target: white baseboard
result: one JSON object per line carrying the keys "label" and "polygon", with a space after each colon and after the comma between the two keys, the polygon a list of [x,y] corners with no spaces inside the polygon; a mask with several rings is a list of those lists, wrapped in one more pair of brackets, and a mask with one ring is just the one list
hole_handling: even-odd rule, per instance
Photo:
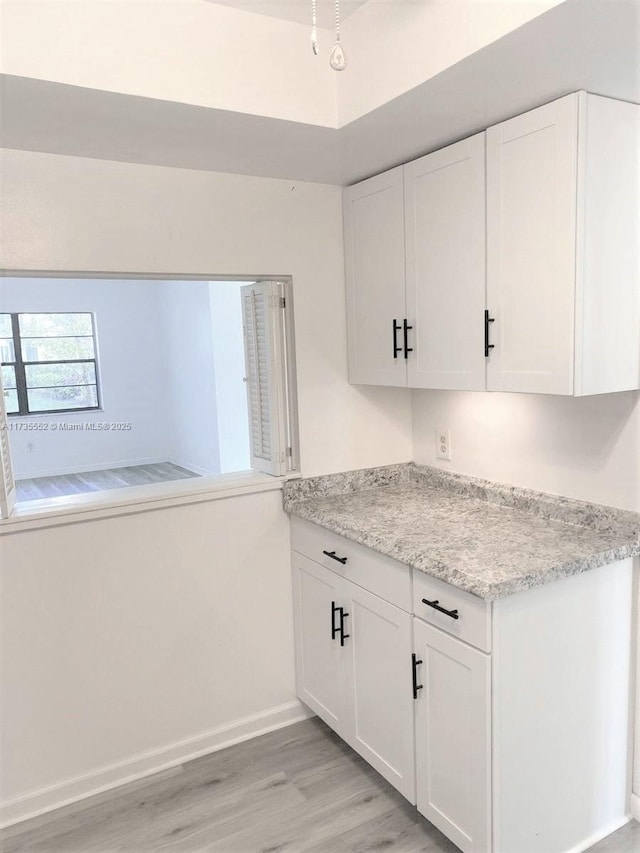
{"label": "white baseboard", "polygon": [[113,468],[131,467],[141,465],[149,465],[165,463],[167,459],[163,457],[150,457],[150,458],[118,460],[105,463],[77,466],[70,466],[42,471],[32,472],[14,471],[15,480],[34,479],[45,477],[63,476],[67,474],[74,474],[115,469]]}
{"label": "white baseboard", "polygon": [[235,744],[314,716],[310,710],[296,700],[255,715],[240,719],[193,738],[180,741],[159,749],[139,754],[129,759],[53,785],[0,804],[0,827],[6,827],[119,786],[132,782]]}
{"label": "white baseboard", "polygon": [[631,814],[633,819],[640,822],[640,795],[633,793],[631,795]]}
{"label": "white baseboard", "polygon": [[599,842],[628,823],[631,819],[631,815],[626,815],[622,818],[620,818],[602,830],[595,833],[590,837],[575,847],[570,849],[567,853],[584,853]]}

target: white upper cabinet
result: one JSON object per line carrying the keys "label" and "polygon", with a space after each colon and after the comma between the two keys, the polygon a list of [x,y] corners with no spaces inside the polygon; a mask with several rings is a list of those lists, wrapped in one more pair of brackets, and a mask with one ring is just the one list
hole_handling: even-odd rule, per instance
{"label": "white upper cabinet", "polygon": [[413,350],[407,362],[408,386],[415,388],[466,390],[485,390],[484,330],[483,319],[485,304],[485,134],[482,133],[405,165],[406,290],[408,323],[413,326]]}
{"label": "white upper cabinet", "polygon": [[[406,362],[404,350],[405,284],[403,185],[403,171],[400,167],[349,188],[344,193],[345,256],[347,288],[347,316],[349,336],[349,378],[351,383],[397,386],[406,386]],[[394,320],[400,327],[394,330]]]}
{"label": "white upper cabinet", "polygon": [[345,190],[345,240],[350,382],[452,390],[481,390],[581,396],[640,389],[640,106],[578,92],[487,129],[482,133]]}
{"label": "white upper cabinet", "polygon": [[578,104],[576,96],[569,96],[487,130],[487,262],[488,306],[493,322],[490,329],[491,342],[494,347],[487,361],[487,390],[564,394],[573,394],[573,367],[577,141],[578,125]]}
{"label": "white upper cabinet", "polygon": [[577,224],[575,377],[574,394],[578,396],[636,389],[640,386],[640,106],[592,95],[581,95],[580,100],[579,131],[581,142],[578,154],[578,189],[579,211]]}
{"label": "white upper cabinet", "polygon": [[484,389],[483,316],[485,301],[485,175],[484,133],[346,189],[344,210],[350,381],[357,384],[385,384],[419,388]]}
{"label": "white upper cabinet", "polygon": [[487,130],[487,305],[492,321],[489,330],[491,348],[487,364],[487,389],[577,396],[640,388],[640,291],[638,263],[640,112],[639,107],[579,92],[505,122]]}

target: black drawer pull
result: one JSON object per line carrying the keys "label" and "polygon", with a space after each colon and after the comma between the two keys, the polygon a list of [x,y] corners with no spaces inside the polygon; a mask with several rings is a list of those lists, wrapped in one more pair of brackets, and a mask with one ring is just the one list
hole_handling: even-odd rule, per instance
{"label": "black drawer pull", "polygon": [[423,663],[423,661],[418,659],[417,660],[417,656],[414,652],[412,655],[412,669],[413,691],[413,698],[416,699],[418,698],[418,690],[423,689],[423,685],[419,685],[417,682],[417,667]]}
{"label": "black drawer pull", "polygon": [[408,331],[413,329],[414,326],[408,325],[407,319],[404,319],[403,324],[404,355],[404,359],[408,359],[408,353],[413,352],[413,348],[408,347]]}
{"label": "black drawer pull", "polygon": [[339,562],[343,565],[347,563],[347,557],[341,557],[337,556],[335,551],[329,551],[323,550],[323,554],[338,562]]}
{"label": "black drawer pull", "polygon": [[331,601],[331,639],[334,641],[340,628],[336,626],[335,615],[337,611],[342,609],[337,607],[335,601]]}
{"label": "black drawer pull", "polygon": [[491,349],[495,348],[495,345],[490,343],[490,339],[489,324],[495,322],[495,318],[490,318],[489,310],[484,310],[484,355],[488,358],[490,354]]}
{"label": "black drawer pull", "polygon": [[344,621],[349,615],[349,613],[344,611],[344,608],[338,608],[340,612],[340,634],[341,632],[340,645],[343,647],[345,644],[345,640],[351,636],[344,633]]}
{"label": "black drawer pull", "polygon": [[393,358],[396,359],[398,358],[398,353],[402,351],[402,347],[397,345],[397,332],[403,327],[399,324],[398,324],[396,319],[393,319],[392,323],[393,325]]}
{"label": "black drawer pull", "polygon": [[423,603],[448,616],[454,619],[459,619],[458,609],[448,610],[439,605],[439,600],[429,601],[423,598],[422,601]]}

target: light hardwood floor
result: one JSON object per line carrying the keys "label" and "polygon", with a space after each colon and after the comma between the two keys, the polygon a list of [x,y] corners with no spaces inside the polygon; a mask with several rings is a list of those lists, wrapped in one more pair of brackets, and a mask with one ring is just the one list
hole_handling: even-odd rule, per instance
{"label": "light hardwood floor", "polygon": [[197,477],[198,475],[186,469],[168,462],[117,468],[73,474],[17,480],[16,485],[18,501],[23,501],[100,491],[131,486]]}
{"label": "light hardwood floor", "polygon": [[[395,853],[459,853],[455,847],[319,720],[312,719],[207,756],[143,781],[111,791],[9,829],[0,834],[0,848],[6,853],[191,853],[361,853],[380,851]],[[640,824],[631,823],[591,849],[590,853],[638,853],[640,849]]]}

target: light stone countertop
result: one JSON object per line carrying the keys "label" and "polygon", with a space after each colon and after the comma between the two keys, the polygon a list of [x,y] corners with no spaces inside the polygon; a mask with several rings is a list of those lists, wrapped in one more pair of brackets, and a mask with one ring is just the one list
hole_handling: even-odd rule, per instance
{"label": "light stone countertop", "polygon": [[284,501],[287,511],[482,598],[492,600],[626,558],[640,554],[640,514],[447,473],[411,463],[292,482],[286,485]]}

